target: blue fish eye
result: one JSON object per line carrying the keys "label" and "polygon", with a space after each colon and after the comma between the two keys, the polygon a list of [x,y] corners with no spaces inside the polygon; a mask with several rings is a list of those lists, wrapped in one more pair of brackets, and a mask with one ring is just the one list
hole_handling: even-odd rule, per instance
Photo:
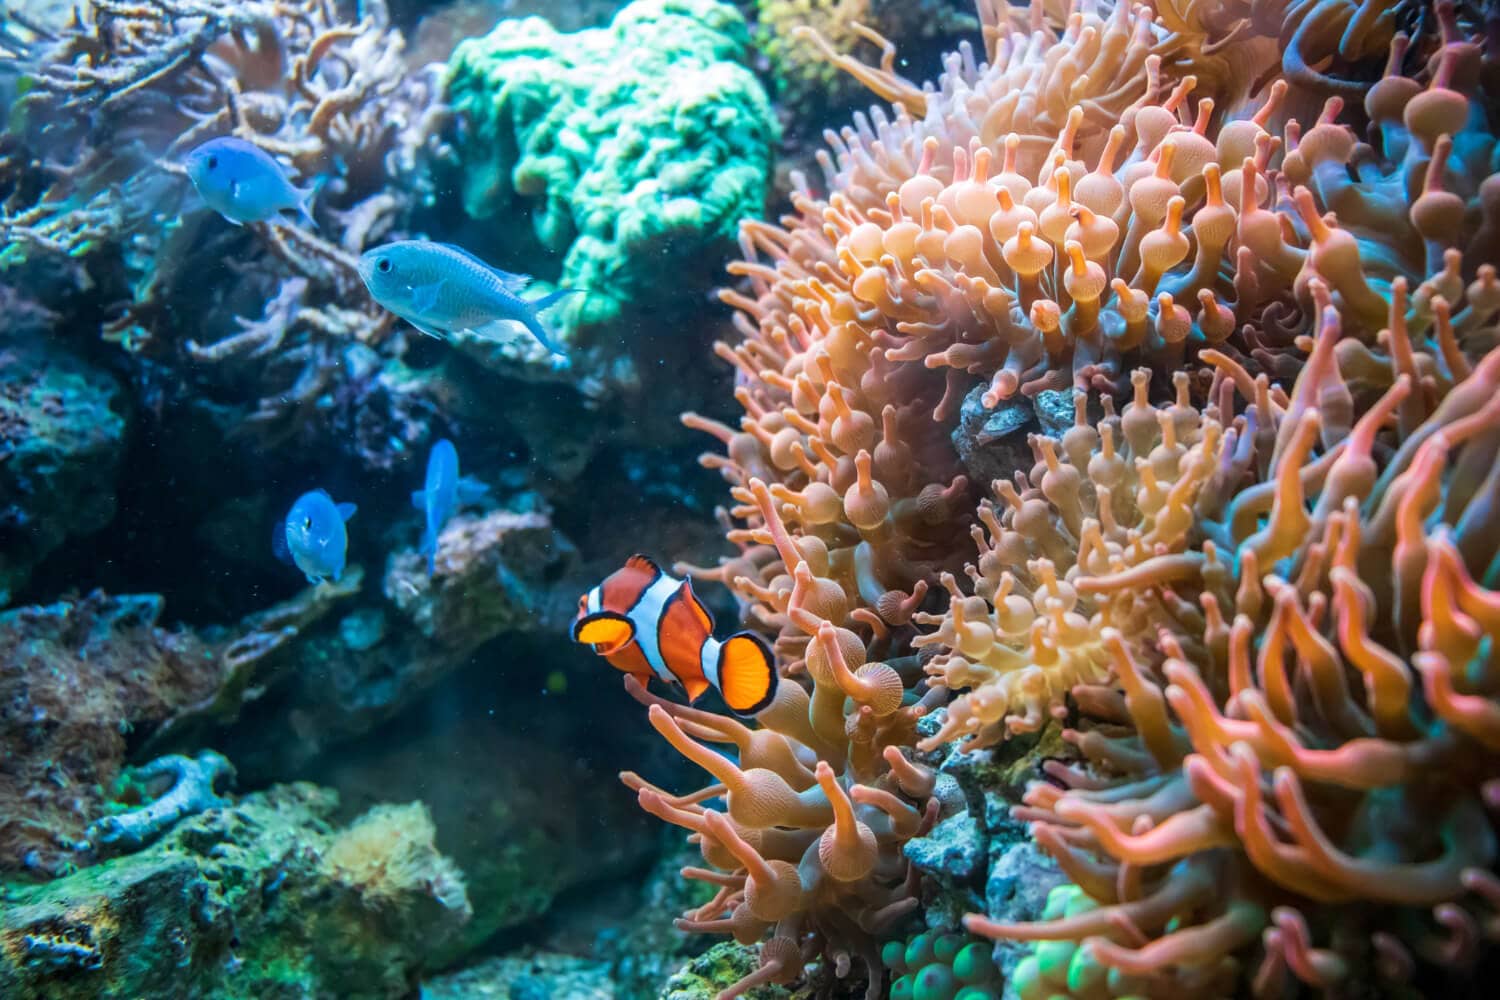
{"label": "blue fish eye", "polygon": [[304,530],[310,530],[313,525],[313,520],[309,517],[304,518]]}
{"label": "blue fish eye", "polygon": [[391,261],[387,258],[381,258],[376,261],[377,270],[383,273],[389,273],[392,268]]}
{"label": "blue fish eye", "polygon": [[214,155],[210,155],[207,159],[206,164],[207,168],[211,170],[216,169],[218,162],[218,158]]}

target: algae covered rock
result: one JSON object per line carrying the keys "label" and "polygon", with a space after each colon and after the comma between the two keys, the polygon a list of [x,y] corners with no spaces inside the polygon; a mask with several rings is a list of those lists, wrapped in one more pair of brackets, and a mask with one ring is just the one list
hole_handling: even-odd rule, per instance
{"label": "algae covered rock", "polygon": [[127,735],[147,736],[186,706],[209,698],[222,684],[222,666],[213,648],[191,632],[158,627],[164,602],[156,595],[108,596],[97,592],[81,599],[13,609],[0,615],[0,745],[3,749],[3,769],[0,773],[0,871],[52,876],[87,858],[86,827],[106,812],[104,790],[114,784],[127,759]]}
{"label": "algae covered rock", "polygon": [[[759,948],[732,942],[720,942],[692,961],[668,980],[661,991],[660,1000],[711,1000],[759,967]],[[752,988],[743,995],[752,1000],[788,1000],[801,995],[805,995],[805,991],[794,991],[785,986],[768,984]]]}
{"label": "algae covered rock", "polygon": [[0,606],[8,602],[10,592],[24,585],[33,567],[68,539],[97,531],[108,524],[115,512],[114,484],[119,470],[127,421],[121,413],[121,389],[113,376],[56,347],[23,346],[19,341],[0,341]]}
{"label": "algae covered rock", "polygon": [[[463,165],[462,193],[465,210],[473,219],[504,221],[526,212],[541,247],[565,256],[557,284],[585,291],[552,314],[566,347],[618,346],[627,319],[649,315],[659,323],[659,309],[701,307],[691,290],[713,285],[741,217],[760,214],[765,199],[776,127],[765,91],[744,63],[751,57],[748,25],[732,6],[712,0],[637,0],[619,13],[608,27],[563,34],[538,17],[502,21],[489,35],[460,44],[448,66],[446,97],[465,122],[456,148]],[[610,371],[609,379],[628,380],[628,373]]]}
{"label": "algae covered rock", "polygon": [[422,1000],[576,1000],[623,1000],[623,996],[613,978],[608,963],[555,953],[530,952],[521,955],[493,958],[464,969],[422,983]]}
{"label": "algae covered rock", "polygon": [[96,865],[41,886],[5,886],[0,911],[0,995],[10,1000],[70,1000],[74,998],[207,997],[225,1000],[307,997],[394,998],[406,995],[432,949],[451,938],[470,914],[461,874],[434,849],[432,823],[421,803],[377,808],[342,832],[328,823],[338,804],[335,793],[300,783],[247,796],[236,806],[212,809],[177,824],[164,838],[145,850]]}

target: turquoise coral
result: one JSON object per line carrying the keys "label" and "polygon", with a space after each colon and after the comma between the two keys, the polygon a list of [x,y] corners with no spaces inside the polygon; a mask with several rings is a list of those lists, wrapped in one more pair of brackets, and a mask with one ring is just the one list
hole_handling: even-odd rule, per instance
{"label": "turquoise coral", "polygon": [[882,959],[894,976],[888,994],[889,1000],[998,1000],[1003,986],[1001,971],[994,961],[992,945],[959,932],[928,930],[913,936],[909,941],[891,941],[882,949]]}
{"label": "turquoise coral", "polygon": [[739,218],[759,214],[765,201],[775,127],[769,100],[745,64],[750,50],[748,27],[733,7],[710,0],[638,0],[621,11],[609,27],[562,34],[538,17],[503,21],[487,36],[462,43],[448,66],[447,98],[468,126],[457,147],[464,169],[462,192],[466,212],[477,220],[506,219],[529,207],[532,226],[543,248],[565,255],[558,284],[587,291],[557,315],[565,345],[573,346],[606,328],[617,335],[621,319],[692,299],[679,293],[695,283],[707,288],[720,256],[731,249]]}

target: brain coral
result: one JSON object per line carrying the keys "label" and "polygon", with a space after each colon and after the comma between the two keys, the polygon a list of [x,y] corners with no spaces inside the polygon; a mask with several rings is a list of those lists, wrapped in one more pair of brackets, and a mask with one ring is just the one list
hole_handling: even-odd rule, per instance
{"label": "brain coral", "polygon": [[[1471,969],[1495,935],[1497,740],[1497,411],[1500,199],[1494,123],[1496,64],[1467,8],[1445,3],[1410,24],[1384,3],[1211,6],[1082,3],[981,4],[986,59],[962,47],[935,86],[920,88],[881,68],[840,61],[893,102],[831,137],[820,189],[804,181],[780,224],[745,222],[739,286],[726,292],[740,336],[716,350],[737,368],[738,426],[686,416],[726,447],[704,461],[732,483],[735,557],[694,574],[730,585],[749,620],[773,632],[784,673],[809,681],[807,717],[761,718],[772,733],[812,732],[799,746],[861,783],[895,781],[918,715],[949,702],[930,749],[958,736],[980,746],[1063,718],[1071,759],[1054,761],[1019,811],[1081,890],[1039,925],[968,922],[989,936],[1063,942],[1040,974],[1058,986],[1054,957],[1066,956],[1074,995],[1284,995],[1305,985],[1327,990],[1400,989]],[[1071,399],[1073,426],[1035,435],[1010,473],[974,489],[955,444],[962,405],[1038,410]],[[784,768],[787,810],[809,806],[812,778]],[[728,771],[729,819],[761,830],[767,815],[736,810]],[[1356,106],[1329,67],[1369,82]],[[752,748],[765,729],[720,736]],[[1263,44],[1300,16],[1294,37]],[[785,975],[784,944],[766,966]]]}
{"label": "brain coral", "polygon": [[565,256],[558,284],[588,292],[560,311],[564,342],[594,347],[601,336],[620,337],[622,320],[664,310],[684,287],[707,284],[741,217],[760,213],[765,198],[775,126],[765,92],[748,68],[749,29],[734,8],[711,0],[637,0],[619,13],[609,27],[561,35],[541,18],[502,21],[489,35],[460,44],[448,68],[447,97],[468,125],[458,149],[464,163],[463,202],[470,217],[482,220],[506,219],[527,209],[541,246]]}

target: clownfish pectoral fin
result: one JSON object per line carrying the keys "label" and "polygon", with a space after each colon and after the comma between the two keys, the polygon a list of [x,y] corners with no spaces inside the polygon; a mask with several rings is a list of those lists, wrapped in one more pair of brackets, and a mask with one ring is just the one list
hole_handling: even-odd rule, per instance
{"label": "clownfish pectoral fin", "polygon": [[718,676],[720,692],[729,708],[739,715],[746,716],[753,715],[767,707],[774,698],[779,678],[772,653],[765,640],[752,632],[744,631],[731,636],[720,645],[718,657]]}
{"label": "clownfish pectoral fin", "polygon": [[711,684],[705,679],[700,677],[681,681],[687,698],[690,703],[694,703],[711,688]]}
{"label": "clownfish pectoral fin", "polygon": [[576,642],[613,649],[623,645],[635,637],[635,626],[626,616],[610,611],[601,611],[584,617],[575,622],[572,629],[572,638]]}

